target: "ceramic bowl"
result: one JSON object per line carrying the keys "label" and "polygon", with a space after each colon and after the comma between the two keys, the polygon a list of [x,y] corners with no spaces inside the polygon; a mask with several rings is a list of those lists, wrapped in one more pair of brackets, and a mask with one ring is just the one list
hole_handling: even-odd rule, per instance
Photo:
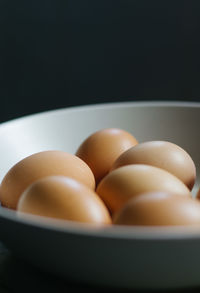
{"label": "ceramic bowl", "polygon": [[[15,212],[2,207],[0,207],[0,240],[19,257],[37,266],[46,271],[76,282],[81,282],[92,285],[120,288],[145,288],[158,289],[180,288],[200,286],[199,268],[200,260],[200,232],[199,228],[183,227],[123,227],[117,226],[106,228],[94,228],[89,225],[57,220],[44,220],[33,216],[26,219],[17,217]],[[151,140],[166,140],[176,143],[187,151],[195,162],[197,170],[197,178],[193,193],[194,197],[199,186],[200,160],[200,138],[199,134],[200,116],[200,103],[190,102],[128,102],[92,105],[75,107],[50,111],[24,117],[4,123],[0,125],[0,178],[1,180],[10,167],[21,159],[36,152],[51,149],[63,150],[74,154],[82,140],[95,131],[106,127],[118,127],[130,132],[141,142]]]}

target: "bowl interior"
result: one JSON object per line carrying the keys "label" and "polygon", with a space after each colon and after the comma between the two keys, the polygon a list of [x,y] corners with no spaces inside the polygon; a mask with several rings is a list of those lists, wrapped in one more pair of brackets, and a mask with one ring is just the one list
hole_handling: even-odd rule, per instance
{"label": "bowl interior", "polygon": [[200,103],[171,102],[128,102],[126,103],[117,103],[86,106],[51,111],[37,114],[25,117],[4,123],[0,127],[0,157],[1,161],[0,176],[0,181],[11,166],[23,158],[36,152],[50,149],[63,150],[71,153],[75,152],[81,142],[89,135],[95,131],[103,128],[112,127],[116,127],[124,129],[130,132],[141,142],[152,140],[165,140],[176,143],[187,151],[194,161],[197,169],[197,178],[195,186],[192,193],[195,194],[198,187],[199,177],[200,148],[199,131],[198,126],[200,123]]}

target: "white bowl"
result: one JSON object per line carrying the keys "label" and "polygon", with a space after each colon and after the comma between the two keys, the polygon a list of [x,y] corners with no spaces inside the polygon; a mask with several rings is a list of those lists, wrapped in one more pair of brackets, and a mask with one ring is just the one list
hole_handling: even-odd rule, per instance
{"label": "white bowl", "polygon": [[[149,288],[156,289],[179,288],[200,286],[199,268],[200,260],[200,232],[197,228],[175,227],[158,228],[136,227],[125,227],[95,228],[88,225],[56,220],[48,221],[38,218],[21,219],[17,218],[15,212],[1,207],[0,212],[0,240],[15,253],[20,257],[47,271],[64,277],[73,281],[82,282],[91,284],[123,288]],[[74,153],[83,139],[96,130],[109,127],[119,127],[132,133],[140,142],[151,140],[168,140],[181,146],[190,154],[196,164],[198,177],[193,192],[194,197],[199,184],[200,144],[199,128],[200,122],[200,103],[188,102],[125,102],[76,107],[46,112],[25,117],[1,124],[0,129],[0,178],[2,178],[11,166],[26,156],[39,151],[50,149],[57,149]]]}

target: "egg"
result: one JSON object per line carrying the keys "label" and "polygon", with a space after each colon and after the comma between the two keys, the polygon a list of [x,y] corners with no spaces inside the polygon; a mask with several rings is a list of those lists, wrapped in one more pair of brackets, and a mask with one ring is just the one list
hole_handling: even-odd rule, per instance
{"label": "egg", "polygon": [[135,164],[133,165],[129,165],[118,168],[112,171],[105,177],[102,180],[97,187],[96,192],[101,197],[112,214],[118,210],[130,199],[137,196],[142,193],[149,192],[155,192],[160,191],[172,193],[181,196],[191,197],[192,196],[189,189],[187,187],[183,182],[172,174],[167,171],[154,166],[139,164]]}
{"label": "egg", "polygon": [[199,188],[196,195],[196,199],[200,200],[200,188]]}
{"label": "egg", "polygon": [[112,167],[112,171],[113,170],[121,166],[132,164],[145,164],[150,165],[164,169],[169,172],[176,176],[185,183],[191,191],[193,187],[196,179],[196,168],[194,163],[190,155],[183,149],[179,146],[173,143],[165,141],[150,141],[141,143],[131,148],[125,152],[117,158]]}
{"label": "egg", "polygon": [[120,154],[121,155],[124,151],[137,144],[138,142],[134,136],[130,133],[124,130],[116,128],[105,128],[107,129],[102,129],[92,134],[84,140],[77,150],[76,155],[84,161],[86,162],[93,172],[97,184],[109,171],[114,162]]}
{"label": "egg", "polygon": [[76,180],[69,177],[59,176],[49,176],[36,181],[27,187],[19,199],[17,207],[18,215],[23,216],[22,212],[46,217],[86,223],[101,224],[111,224],[111,219],[108,210],[103,202],[93,190]]}
{"label": "egg", "polygon": [[114,225],[129,225],[162,226],[185,225],[200,225],[200,202],[194,199],[189,197],[179,196],[172,194],[164,192],[155,192],[142,194],[137,197],[130,199],[115,215],[113,221]]}
{"label": "egg", "polygon": [[53,175],[61,175],[68,176],[77,180],[85,184],[92,189],[96,188],[95,187],[95,179],[93,174],[91,170],[87,164],[82,160],[76,156],[72,154],[62,151],[50,151],[45,151],[33,154],[23,159],[13,166],[5,175],[1,183],[0,202],[4,206],[15,210],[20,196],[25,189],[32,183],[37,180],[43,177]]}

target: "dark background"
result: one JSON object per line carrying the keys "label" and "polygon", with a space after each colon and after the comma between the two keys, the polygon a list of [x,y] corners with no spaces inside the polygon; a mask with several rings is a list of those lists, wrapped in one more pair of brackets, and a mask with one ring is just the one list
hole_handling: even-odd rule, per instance
{"label": "dark background", "polygon": [[0,0],[0,122],[21,116],[41,111],[75,105],[117,101],[159,99],[172,100],[199,100],[200,94],[200,1],[196,0],[181,1],[149,0],[51,0],[18,1]]}

